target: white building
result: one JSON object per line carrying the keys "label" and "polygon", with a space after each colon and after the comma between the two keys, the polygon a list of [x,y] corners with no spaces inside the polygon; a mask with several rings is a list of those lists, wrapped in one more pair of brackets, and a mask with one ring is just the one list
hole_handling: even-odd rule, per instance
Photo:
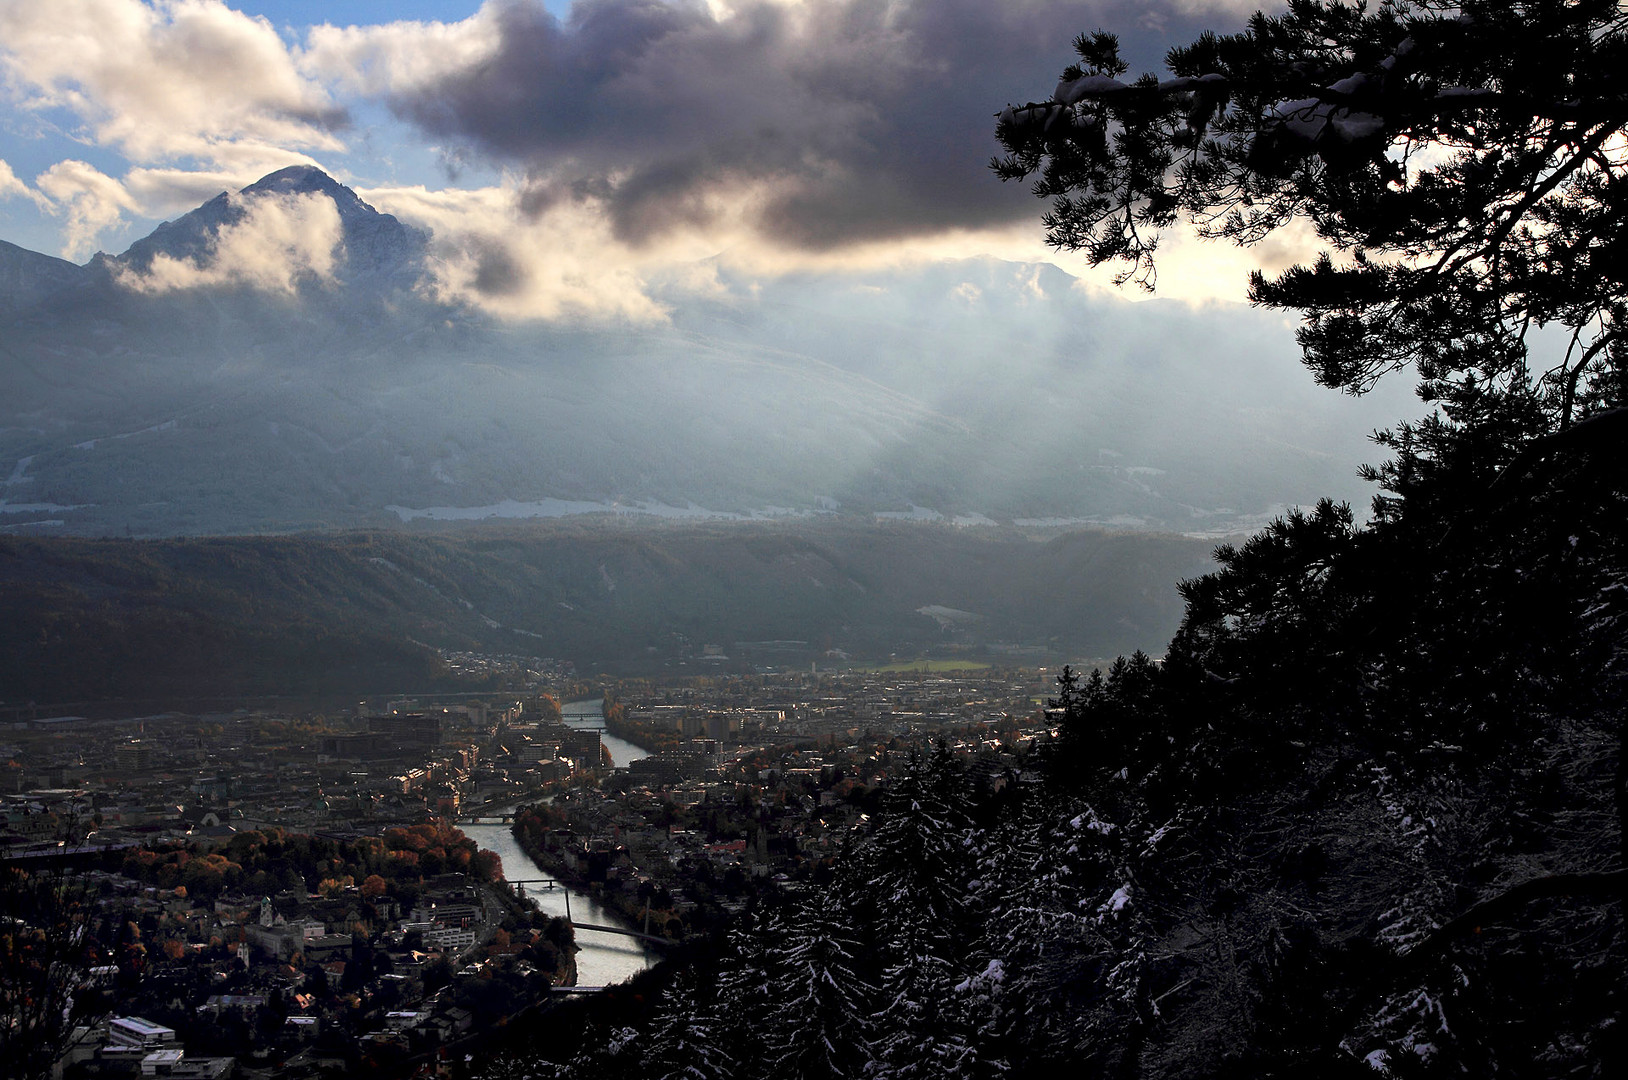
{"label": "white building", "polygon": [[111,1045],[125,1047],[139,1047],[151,1049],[161,1049],[173,1047],[177,1040],[176,1032],[172,1029],[138,1017],[115,1017],[109,1021],[109,1040]]}

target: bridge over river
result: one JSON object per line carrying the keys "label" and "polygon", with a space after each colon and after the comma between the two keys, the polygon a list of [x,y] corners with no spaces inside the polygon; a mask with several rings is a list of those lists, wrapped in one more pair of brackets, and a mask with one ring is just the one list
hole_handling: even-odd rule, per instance
{"label": "bridge over river", "polygon": [[[548,914],[564,917],[575,926],[605,927],[624,922],[619,912],[604,907],[590,895],[572,893],[556,882],[550,889],[550,871],[536,864],[518,845],[508,823],[467,825],[466,834],[483,848],[501,856],[507,877],[514,883],[530,881],[531,898]],[[581,982],[590,987],[619,984],[657,961],[662,947],[672,945],[632,931],[612,932],[584,928],[579,935],[577,960]],[[602,702],[594,700],[563,703],[564,720],[571,727],[602,727]],[[646,755],[646,751],[605,734],[600,737],[620,767]],[[513,814],[513,804],[469,808],[470,815],[483,821]]]}
{"label": "bridge over river", "polygon": [[630,929],[610,925],[577,921],[570,914],[570,893],[560,881],[543,877],[523,879],[506,879],[508,885],[514,886],[517,894],[522,900],[526,900],[526,886],[539,887],[547,891],[558,889],[565,890],[566,908],[566,917],[574,931],[581,930],[633,938],[651,946],[665,948],[675,944],[672,940]]}

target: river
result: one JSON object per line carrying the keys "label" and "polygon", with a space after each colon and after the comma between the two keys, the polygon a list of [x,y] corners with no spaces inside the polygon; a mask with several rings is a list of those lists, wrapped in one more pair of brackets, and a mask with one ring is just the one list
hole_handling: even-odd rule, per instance
{"label": "river", "polygon": [[[603,701],[598,699],[566,703],[562,707],[563,720],[567,725],[578,728],[589,727],[599,727],[603,725]],[[649,756],[649,752],[626,741],[608,734],[601,734],[602,743],[610,753],[614,764],[618,768],[625,767],[632,762]]]}
{"label": "river", "polygon": [[[578,985],[601,986],[622,982],[653,964],[657,957],[637,939],[578,929]],[[506,877],[513,880],[553,876],[531,860],[515,841],[508,825],[465,825],[461,830],[482,848],[500,855]],[[620,914],[609,911],[589,896],[560,887],[548,891],[528,886],[527,893],[546,914],[566,916],[569,895],[569,913],[574,922],[625,926],[626,921]],[[563,708],[565,722],[572,727],[593,727],[602,724],[602,704],[598,699],[568,703]],[[617,767],[647,756],[648,752],[613,736],[601,735]],[[482,813],[508,813],[512,806],[484,809]]]}

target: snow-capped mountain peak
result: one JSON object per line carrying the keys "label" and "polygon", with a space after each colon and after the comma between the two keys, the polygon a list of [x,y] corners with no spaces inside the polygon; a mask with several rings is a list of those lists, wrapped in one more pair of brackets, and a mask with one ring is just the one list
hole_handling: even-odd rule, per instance
{"label": "snow-capped mountain peak", "polygon": [[280,197],[323,197],[330,201],[339,218],[336,278],[352,286],[367,281],[373,286],[410,287],[420,274],[428,235],[374,209],[349,188],[314,166],[294,165],[272,173],[234,193],[224,192],[174,221],[164,222],[111,261],[123,270],[146,275],[159,257],[199,265],[206,264],[218,250],[224,230],[244,227],[263,200]]}

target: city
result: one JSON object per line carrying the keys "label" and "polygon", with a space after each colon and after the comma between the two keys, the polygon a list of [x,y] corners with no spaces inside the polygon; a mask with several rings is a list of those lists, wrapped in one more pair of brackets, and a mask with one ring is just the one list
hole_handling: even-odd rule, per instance
{"label": "city", "polygon": [[[359,1065],[405,1074],[522,1011],[551,1007],[597,988],[578,977],[579,938],[618,932],[639,943],[643,967],[672,945],[718,933],[758,895],[827,881],[843,840],[868,828],[891,776],[937,744],[964,759],[980,782],[996,790],[1021,772],[1036,738],[1045,735],[1048,672],[995,669],[949,673],[840,671],[590,683],[554,679],[566,696],[593,693],[562,708],[535,664],[469,654],[464,665],[527,672],[516,692],[360,701],[343,714],[284,715],[262,709],[95,720],[72,716],[16,717],[5,737],[3,865],[21,878],[54,883],[91,945],[73,950],[78,967],[57,972],[75,1019],[56,1048],[55,1075],[312,1076]],[[472,838],[511,828],[526,865],[508,866]],[[566,898],[563,918],[531,902],[557,890]]]}

